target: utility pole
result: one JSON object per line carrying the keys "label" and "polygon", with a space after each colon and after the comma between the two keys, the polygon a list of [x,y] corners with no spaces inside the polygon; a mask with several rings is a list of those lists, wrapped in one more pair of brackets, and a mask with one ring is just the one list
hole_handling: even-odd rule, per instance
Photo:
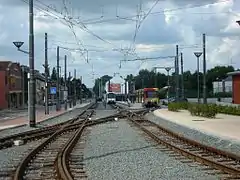
{"label": "utility pole", "polygon": [[76,69],[74,69],[74,95],[73,106],[76,106]]}
{"label": "utility pole", "polygon": [[43,65],[45,70],[45,114],[49,114],[48,99],[48,93],[49,89],[48,84],[48,75],[49,77],[48,70],[48,36],[46,32],[45,35],[45,64]]}
{"label": "utility pole", "polygon": [[22,105],[24,109],[25,101],[25,70],[24,66],[21,67],[22,73],[22,92],[23,90],[22,97]]}
{"label": "utility pole", "polygon": [[29,0],[29,64],[30,72],[29,91],[29,97],[28,101],[29,105],[29,121],[30,127],[35,127],[36,125],[36,111],[35,107],[36,97],[36,86],[35,81],[34,62],[34,30],[33,5],[33,0]]}
{"label": "utility pole", "polygon": [[69,107],[72,108],[72,102],[71,89],[71,80],[72,76],[71,78],[71,72],[69,72]]}
{"label": "utility pole", "polygon": [[80,104],[82,104],[82,75],[80,78]]}
{"label": "utility pole", "polygon": [[207,104],[207,97],[206,82],[206,38],[204,33],[203,35],[203,103],[206,104]]}
{"label": "utility pole", "polygon": [[59,97],[60,93],[60,89],[59,78],[59,61],[60,57],[58,56],[60,56],[59,51],[59,45],[57,48],[57,95],[56,93],[57,97],[56,110],[57,111],[61,110],[60,109],[60,103],[59,105],[60,101],[59,103],[60,99],[60,95]]}
{"label": "utility pole", "polygon": [[67,110],[67,57],[65,54],[64,59],[64,99],[65,97],[64,101],[65,105],[65,110]]}
{"label": "utility pole", "polygon": [[155,67],[155,88],[157,88],[158,84],[157,79],[158,81],[157,76],[157,69]]}
{"label": "utility pole", "polygon": [[100,78],[100,96],[102,99],[102,78]]}
{"label": "utility pole", "polygon": [[182,52],[180,53],[181,57],[181,85],[182,89],[181,87],[182,93],[182,99],[186,98],[185,97],[185,95],[184,91],[185,93],[184,86],[184,78],[183,65],[183,53]]}
{"label": "utility pole", "polygon": [[165,69],[167,72],[168,79],[167,84],[168,86],[167,93],[168,105],[169,103],[170,96],[169,98],[170,92],[170,77],[169,72],[171,69],[171,67],[166,67]]}
{"label": "utility pole", "polygon": [[179,99],[179,60],[178,55],[179,57],[178,53],[179,55],[178,49],[178,45],[176,45],[176,73],[175,71],[176,75],[176,100],[178,103]]}
{"label": "utility pole", "polygon": [[200,103],[200,81],[199,77],[200,79],[199,74],[199,59],[202,54],[202,52],[194,52],[194,54],[197,58],[197,86],[198,90],[197,91],[198,103]]}
{"label": "utility pole", "polygon": [[127,80],[125,78],[125,101],[127,101]]}

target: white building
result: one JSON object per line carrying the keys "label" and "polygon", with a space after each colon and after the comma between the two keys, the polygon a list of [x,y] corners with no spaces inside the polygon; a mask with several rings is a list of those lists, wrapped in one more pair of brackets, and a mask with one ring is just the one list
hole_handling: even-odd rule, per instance
{"label": "white building", "polygon": [[232,92],[232,77],[230,76],[225,79],[221,81],[214,81],[213,84],[213,93],[226,92]]}

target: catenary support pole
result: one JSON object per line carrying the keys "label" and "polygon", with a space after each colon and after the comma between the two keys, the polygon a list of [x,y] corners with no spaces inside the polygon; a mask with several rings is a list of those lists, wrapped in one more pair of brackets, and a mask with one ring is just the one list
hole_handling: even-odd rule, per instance
{"label": "catenary support pole", "polygon": [[71,78],[71,72],[69,72],[69,107],[72,108],[72,93],[71,90],[72,92],[71,84],[71,80],[72,76]]}
{"label": "catenary support pole", "polygon": [[49,108],[48,103],[49,105],[48,99],[49,95],[48,94],[49,90],[48,81],[48,75],[49,77],[48,70],[49,67],[48,62],[48,36],[46,32],[45,35],[45,62],[44,66],[45,72],[45,114],[49,114]]}
{"label": "catenary support pole", "polygon": [[181,90],[182,94],[181,96],[183,100],[185,98],[185,94],[184,91],[185,93],[184,86],[184,78],[183,65],[183,53],[181,52],[180,56],[181,54],[181,88],[182,92]]}
{"label": "catenary support pole", "polygon": [[197,57],[197,91],[198,105],[200,102],[200,82],[199,69],[199,65],[200,61],[199,63],[199,57]]}
{"label": "catenary support pole", "polygon": [[35,81],[34,62],[34,20],[33,15],[34,17],[33,10],[33,0],[29,0],[29,65],[30,71],[29,90],[29,123],[30,127],[35,127],[36,125],[36,111],[35,107],[36,97],[36,88]]}
{"label": "catenary support pole", "polygon": [[24,109],[25,105],[25,68],[22,66],[21,70],[22,74],[22,106]]}
{"label": "catenary support pole", "polygon": [[80,80],[80,104],[82,104],[82,79],[83,79],[81,75]]}
{"label": "catenary support pole", "polygon": [[207,94],[206,79],[206,36],[207,35],[203,34],[203,103],[206,104],[207,104]]}
{"label": "catenary support pole", "polygon": [[73,106],[76,106],[76,69],[74,69],[74,95]]}
{"label": "catenary support pole", "polygon": [[65,110],[67,110],[67,92],[68,94],[67,89],[67,57],[65,54],[64,59],[64,99],[65,97],[64,101],[65,105]]}
{"label": "catenary support pole", "polygon": [[179,99],[179,56],[178,58],[179,54],[179,49],[177,44],[176,47],[176,100],[178,103]]}
{"label": "catenary support pole", "polygon": [[60,109],[60,89],[59,74],[59,68],[60,70],[59,63],[60,58],[59,45],[57,48],[57,90],[56,94],[57,92],[56,97],[57,95],[56,110],[59,111]]}

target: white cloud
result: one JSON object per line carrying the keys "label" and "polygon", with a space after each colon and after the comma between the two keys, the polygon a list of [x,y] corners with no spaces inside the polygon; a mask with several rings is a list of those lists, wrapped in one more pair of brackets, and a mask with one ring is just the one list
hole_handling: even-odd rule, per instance
{"label": "white cloud", "polygon": [[[49,62],[51,67],[56,66],[56,46],[65,47],[71,49],[89,49],[89,60],[90,64],[86,64],[86,52],[84,59],[80,52],[67,50],[62,48],[60,50],[60,63],[63,68],[63,63],[64,55],[68,55],[68,70],[73,73],[73,69],[77,69],[77,76],[82,75],[85,83],[89,86],[93,86],[92,65],[95,72],[98,76],[107,74],[112,76],[114,72],[119,72],[124,76],[131,73],[137,73],[140,68],[145,68],[152,69],[153,66],[173,66],[173,59],[160,59],[142,62],[137,61],[131,62],[122,62],[121,70],[119,68],[120,60],[124,59],[123,52],[117,52],[121,49],[125,49],[130,47],[134,35],[137,6],[141,0],[126,1],[112,0],[95,1],[91,0],[86,1],[80,0],[66,0],[68,9],[71,13],[75,15],[73,20],[78,23],[73,32],[67,25],[65,21],[58,19],[64,14],[64,9],[62,1],[48,0],[35,1],[35,7],[47,9],[41,3],[46,4],[62,13],[62,15],[54,13],[54,17],[48,16],[52,12],[50,8],[47,14],[37,9],[34,10],[35,18],[35,67],[42,71],[42,63],[44,59],[44,33],[48,32],[49,50]],[[239,68],[240,64],[237,60],[240,55],[239,47],[240,45],[240,28],[235,21],[240,19],[239,12],[240,2],[231,0],[227,1],[219,0],[202,0],[201,2],[186,0],[167,0],[159,2],[152,12],[142,23],[137,34],[135,44],[137,54],[141,57],[153,57],[175,55],[175,46],[179,43],[179,52],[183,52],[184,56],[185,70],[196,70],[196,58],[192,52],[202,50],[202,33],[206,33],[207,45],[207,67],[210,68],[217,64],[229,64],[231,59],[235,64],[236,68]],[[27,5],[21,1],[13,0],[2,0],[0,3],[0,49],[0,58],[20,62],[24,64],[28,64],[28,56],[17,51],[13,45],[11,41],[20,40],[25,42],[23,49],[28,49],[28,9]],[[145,14],[153,4],[154,0],[148,0],[141,6]],[[128,55],[126,59],[136,59],[135,55]],[[213,5],[208,5],[214,2],[219,2]],[[86,28],[79,22],[84,22]],[[201,7],[195,7],[200,5],[206,5]]]}

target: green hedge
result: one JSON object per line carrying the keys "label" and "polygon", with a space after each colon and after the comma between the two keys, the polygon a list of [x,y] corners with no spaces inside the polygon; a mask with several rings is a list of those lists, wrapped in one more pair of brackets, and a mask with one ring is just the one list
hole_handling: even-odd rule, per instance
{"label": "green hedge", "polygon": [[182,109],[183,109],[187,110],[189,105],[189,103],[185,102],[181,102],[183,103],[169,103],[168,108],[169,111],[175,111],[176,112]]}
{"label": "green hedge", "polygon": [[229,106],[217,105],[218,113],[227,114],[231,115],[235,115],[240,116],[240,106],[232,107],[234,106]]}
{"label": "green hedge", "polygon": [[213,104],[207,104],[189,103],[184,102],[182,103],[169,103],[168,108],[169,111],[172,111],[177,112],[184,109],[189,111],[192,114],[190,115],[205,117],[210,118],[214,118],[217,114],[218,113],[233,115],[237,115],[240,116],[240,106],[236,107],[230,106],[225,106]]}
{"label": "green hedge", "polygon": [[213,104],[191,104],[188,109],[191,114],[191,115],[204,117],[211,118],[215,118],[216,114],[218,113],[217,106]]}

